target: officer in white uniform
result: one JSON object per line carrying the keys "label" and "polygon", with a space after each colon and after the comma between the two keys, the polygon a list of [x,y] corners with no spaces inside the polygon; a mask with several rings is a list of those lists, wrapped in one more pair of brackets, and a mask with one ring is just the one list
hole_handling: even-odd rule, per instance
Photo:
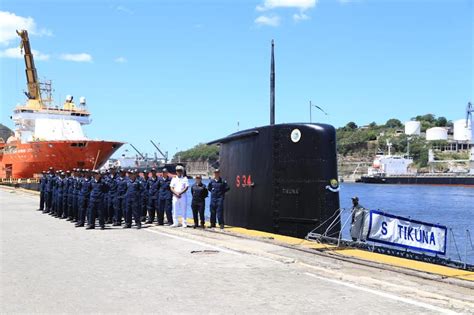
{"label": "officer in white uniform", "polygon": [[184,174],[184,169],[182,166],[178,165],[176,169],[177,176],[172,178],[170,185],[171,192],[173,193],[172,205],[173,209],[173,227],[177,227],[179,222],[178,219],[178,215],[182,215],[182,226],[185,227],[187,226],[186,219],[187,201],[187,197],[186,193],[189,187],[189,183],[187,178]]}

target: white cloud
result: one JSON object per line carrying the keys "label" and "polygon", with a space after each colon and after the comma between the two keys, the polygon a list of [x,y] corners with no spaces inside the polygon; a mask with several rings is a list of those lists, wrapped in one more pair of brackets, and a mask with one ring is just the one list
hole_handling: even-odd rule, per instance
{"label": "white cloud", "polygon": [[296,23],[297,22],[310,19],[310,17],[306,14],[302,12],[301,13],[297,14],[299,13],[293,14],[293,19]]}
{"label": "white cloud", "polygon": [[66,61],[81,62],[92,62],[92,57],[90,54],[84,53],[79,53],[77,54],[61,54],[59,58]]}
{"label": "white cloud", "polygon": [[261,25],[271,26],[275,27],[279,25],[280,23],[280,17],[276,15],[272,16],[260,15],[262,16],[257,17],[254,21],[256,24]]}
{"label": "white cloud", "polygon": [[318,0],[264,0],[263,4],[256,7],[257,11],[264,11],[279,8],[295,8],[303,11],[312,8],[316,5],[317,1]]}
{"label": "white cloud", "polygon": [[133,14],[134,12],[130,9],[127,7],[122,5],[118,5],[115,9],[120,12],[128,14]]}
{"label": "white cloud", "polygon": [[127,59],[124,57],[121,56],[116,58],[113,60],[117,63],[123,63],[127,62]]}
{"label": "white cloud", "polygon": [[[19,58],[17,59],[23,58],[23,54],[21,52],[19,47],[14,47],[12,48],[8,48],[2,51],[0,51],[0,58]],[[44,54],[38,51],[33,49],[32,51],[35,60],[46,61],[50,59],[50,55],[46,54]]]}
{"label": "white cloud", "polygon": [[13,40],[18,39],[16,32],[16,30],[25,29],[32,35],[43,36],[52,36],[52,31],[45,29],[38,29],[34,20],[32,17],[23,17],[7,11],[0,11],[0,45],[7,45]]}

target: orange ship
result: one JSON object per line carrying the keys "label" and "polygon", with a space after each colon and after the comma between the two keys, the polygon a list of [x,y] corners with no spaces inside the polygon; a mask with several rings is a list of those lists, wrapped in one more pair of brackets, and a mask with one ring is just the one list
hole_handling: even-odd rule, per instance
{"label": "orange ship", "polygon": [[16,31],[21,38],[21,48],[24,52],[28,92],[25,92],[27,99],[27,103],[16,107],[11,118],[15,124],[15,134],[5,141],[0,138],[0,178],[31,178],[50,167],[66,170],[74,168],[82,168],[95,169],[101,167],[118,148],[122,146],[123,142],[92,140],[87,138],[83,133],[82,126],[90,123],[90,114],[87,110],[85,97],[81,97],[79,106],[74,105],[73,96],[67,96],[64,104],[60,107],[52,107],[51,81],[42,83],[38,81],[36,70],[27,31]]}

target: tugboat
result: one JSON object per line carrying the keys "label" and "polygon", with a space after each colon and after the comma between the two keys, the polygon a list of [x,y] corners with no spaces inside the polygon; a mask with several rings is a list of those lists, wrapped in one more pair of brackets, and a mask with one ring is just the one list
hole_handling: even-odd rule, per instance
{"label": "tugboat", "polygon": [[0,139],[0,178],[32,178],[49,167],[60,169],[84,168],[95,169],[101,167],[117,149],[122,146],[123,142],[92,140],[86,137],[82,129],[82,125],[90,124],[90,114],[86,108],[86,99],[81,97],[78,107],[74,102],[73,97],[68,95],[62,107],[52,105],[52,92],[51,81],[39,83],[27,30],[16,31],[21,39],[21,48],[24,53],[24,57],[26,68],[27,90],[24,94],[28,97],[26,103],[15,108],[11,117],[15,125],[14,135],[5,140]]}

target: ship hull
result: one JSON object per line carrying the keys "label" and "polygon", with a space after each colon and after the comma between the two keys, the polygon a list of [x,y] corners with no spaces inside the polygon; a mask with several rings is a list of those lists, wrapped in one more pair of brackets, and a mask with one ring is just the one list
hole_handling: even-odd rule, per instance
{"label": "ship hull", "polygon": [[0,178],[31,178],[52,166],[55,170],[69,170],[73,168],[81,168],[92,169],[101,167],[110,157],[115,151],[124,144],[120,142],[88,140],[76,141],[43,141],[23,143],[15,142],[2,145],[0,159]]}
{"label": "ship hull", "polygon": [[398,184],[421,185],[459,185],[474,186],[474,176],[412,176],[388,176],[384,177],[362,176],[360,182],[364,183],[375,184]]}

